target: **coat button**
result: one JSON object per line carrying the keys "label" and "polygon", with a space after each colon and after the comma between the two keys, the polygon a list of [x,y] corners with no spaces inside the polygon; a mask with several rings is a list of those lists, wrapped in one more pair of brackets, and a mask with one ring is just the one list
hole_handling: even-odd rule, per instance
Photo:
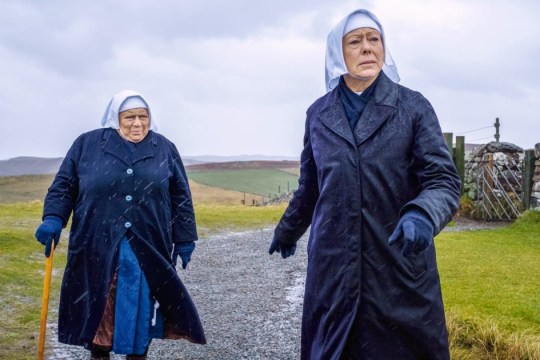
{"label": "coat button", "polygon": [[125,224],[124,224],[126,228],[130,228],[132,226],[131,222],[125,222]]}
{"label": "coat button", "polygon": [[132,200],[132,196],[131,195],[127,195],[125,198],[125,200],[129,202],[130,201]]}
{"label": "coat button", "polygon": [[127,175],[128,173],[130,176],[133,172],[133,169],[129,168],[126,170]]}

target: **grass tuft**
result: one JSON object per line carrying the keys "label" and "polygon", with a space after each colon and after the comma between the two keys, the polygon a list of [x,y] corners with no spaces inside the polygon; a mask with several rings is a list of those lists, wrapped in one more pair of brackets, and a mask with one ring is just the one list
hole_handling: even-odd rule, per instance
{"label": "grass tuft", "polygon": [[492,359],[519,360],[535,360],[540,359],[540,343],[537,336],[531,336],[527,331],[511,333],[507,331],[500,330],[499,326],[493,323],[485,323],[483,324],[461,319],[459,315],[455,313],[447,313],[447,322],[451,352],[451,358],[457,360],[488,360]]}

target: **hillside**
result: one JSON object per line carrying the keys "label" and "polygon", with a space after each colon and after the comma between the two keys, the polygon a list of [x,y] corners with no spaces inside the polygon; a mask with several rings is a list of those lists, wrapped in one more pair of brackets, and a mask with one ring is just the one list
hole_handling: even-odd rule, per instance
{"label": "hillside", "polygon": [[17,157],[7,160],[0,160],[0,176],[11,176],[28,175],[51,174],[56,173],[63,159],[64,158],[50,158],[28,157]]}
{"label": "hillside", "polygon": [[[192,168],[195,170],[203,170],[224,168],[228,169],[235,168],[295,168],[299,166],[299,162],[285,157],[274,157],[259,155],[219,156],[209,156],[204,156],[182,157],[183,162],[186,167],[193,166],[202,166],[198,168]],[[0,160],[0,176],[10,176],[31,175],[52,174],[56,173],[63,159],[64,158],[47,158],[22,156],[5,160]]]}
{"label": "hillside", "polygon": [[[186,166],[194,200],[198,203],[233,203],[258,204],[287,192],[293,191],[297,186],[299,165],[296,161],[249,161],[245,162],[215,163],[192,165]],[[43,199],[54,177],[53,173],[45,174],[9,176],[0,176],[0,203],[26,202]]]}
{"label": "hillside", "polygon": [[251,169],[282,169],[297,168],[300,166],[299,161],[283,160],[278,161],[262,160],[256,161],[241,161],[219,162],[208,163],[189,165],[185,166],[187,171],[198,171],[221,170],[228,170]]}

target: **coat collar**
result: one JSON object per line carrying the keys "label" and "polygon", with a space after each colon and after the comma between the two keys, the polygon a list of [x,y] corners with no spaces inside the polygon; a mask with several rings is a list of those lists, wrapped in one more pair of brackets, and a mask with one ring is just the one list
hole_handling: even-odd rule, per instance
{"label": "coat collar", "polygon": [[325,99],[322,106],[320,114],[321,120],[325,125],[348,142],[354,146],[359,146],[371,136],[375,133],[378,128],[393,114],[396,108],[398,92],[398,85],[391,80],[381,71],[373,96],[366,106],[353,132],[349,124],[339,96],[337,87],[331,91]]}
{"label": "coat collar", "polygon": [[346,140],[353,146],[356,146],[354,138],[344,109],[339,96],[339,91],[337,87],[331,91],[325,99],[320,114],[321,122],[327,127],[338,135]]}
{"label": "coat collar", "polygon": [[131,165],[139,161],[141,161],[147,158],[155,156],[155,148],[157,144],[157,138],[155,133],[150,130],[147,135],[148,139],[145,139],[138,145],[136,150],[131,155],[128,151],[123,143],[121,138],[114,129],[108,127],[104,132],[102,137],[103,141],[101,146],[104,151],[114,156],[128,165]]}

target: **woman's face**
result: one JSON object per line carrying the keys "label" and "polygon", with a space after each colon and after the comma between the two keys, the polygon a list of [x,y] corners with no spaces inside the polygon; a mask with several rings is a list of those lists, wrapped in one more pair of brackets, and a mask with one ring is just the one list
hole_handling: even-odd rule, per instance
{"label": "woman's face", "polygon": [[134,142],[139,142],[145,138],[148,133],[149,129],[150,121],[147,109],[143,108],[136,108],[128,110],[119,113],[119,119],[120,135],[129,141]]}
{"label": "woman's face", "polygon": [[381,35],[377,30],[365,27],[354,30],[346,34],[343,38],[343,52],[345,63],[350,75],[358,80],[371,82],[375,80],[381,70],[384,63],[384,48]]}

